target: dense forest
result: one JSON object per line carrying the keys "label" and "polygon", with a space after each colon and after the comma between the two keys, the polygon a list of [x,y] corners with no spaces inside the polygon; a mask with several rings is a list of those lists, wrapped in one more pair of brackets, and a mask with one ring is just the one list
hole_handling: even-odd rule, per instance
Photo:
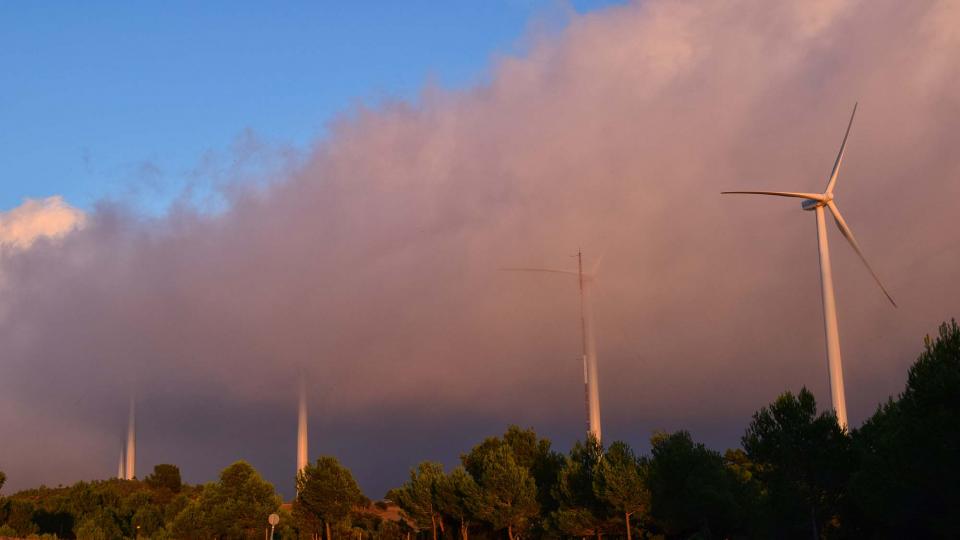
{"label": "dense forest", "polygon": [[[941,326],[938,337],[925,339],[925,348],[910,369],[904,392],[882,404],[860,428],[842,431],[831,411],[819,411],[810,391],[788,392],[754,414],[738,448],[721,453],[696,442],[687,431],[653,434],[650,455],[640,455],[622,441],[603,446],[592,440],[576,443],[567,455],[557,452],[532,430],[512,426],[502,436],[487,438],[459,457],[462,465],[448,472],[439,463],[423,462],[412,469],[408,480],[374,504],[362,494],[350,471],[332,457],[321,457],[297,476],[298,495],[292,505],[283,505],[273,486],[242,460],[225,468],[216,482],[193,486],[183,483],[176,465],[158,465],[145,479],[80,482],[68,487],[31,489],[0,498],[0,537],[108,539],[133,538],[263,538],[269,513],[281,515],[275,538],[374,539],[442,539],[496,538],[506,540],[549,537],[698,538],[960,538],[960,521],[953,514],[960,506],[960,328],[954,321]],[[6,477],[0,471],[0,491]]]}

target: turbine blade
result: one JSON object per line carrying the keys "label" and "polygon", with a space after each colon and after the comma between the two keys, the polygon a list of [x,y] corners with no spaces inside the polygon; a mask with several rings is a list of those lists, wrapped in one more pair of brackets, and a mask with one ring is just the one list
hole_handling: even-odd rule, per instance
{"label": "turbine blade", "polygon": [[851,245],[872,275],[876,282],[893,306],[897,307],[896,303],[881,282],[879,278],[866,259],[861,250],[851,230],[840,213],[838,208],[834,202],[830,200],[828,207],[836,222],[841,232]]}
{"label": "turbine blade", "polygon": [[858,103],[855,103],[844,137],[829,180],[826,188],[825,193],[832,193],[837,181],[839,170],[841,165],[848,136],[849,135],[857,108]]}
{"label": "turbine blade", "polygon": [[798,198],[809,199],[821,201],[824,195],[817,193],[790,192],[768,191],[725,191],[720,194],[752,194],[777,196]]}
{"label": "turbine blade", "polygon": [[606,250],[604,250],[593,266],[593,267],[590,273],[591,277],[596,277],[597,274],[605,255]]}
{"label": "turbine blade", "polygon": [[571,275],[578,276],[578,272],[574,271],[554,269],[540,268],[501,268],[498,270],[505,271],[528,272],[539,272],[558,273]]}

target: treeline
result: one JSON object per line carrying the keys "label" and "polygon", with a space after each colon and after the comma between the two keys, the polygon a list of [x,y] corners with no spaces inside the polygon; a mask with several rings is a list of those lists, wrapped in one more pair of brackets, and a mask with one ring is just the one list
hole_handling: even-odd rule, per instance
{"label": "treeline", "polygon": [[960,520],[955,517],[960,504],[960,444],[960,328],[953,322],[942,325],[937,339],[926,338],[924,350],[909,370],[906,388],[897,398],[886,401],[859,429],[841,430],[832,411],[818,412],[811,392],[786,393],[755,413],[738,447],[722,454],[694,441],[686,431],[654,434],[649,455],[641,455],[621,441],[603,447],[595,441],[578,442],[567,454],[557,452],[531,429],[510,428],[502,436],[488,438],[460,457],[460,466],[446,472],[440,463],[424,462],[412,469],[408,480],[374,505],[364,497],[349,470],[332,457],[322,457],[297,476],[298,495],[292,505],[282,505],[273,488],[250,465],[240,461],[223,470],[218,481],[202,486],[184,485],[175,466],[161,465],[142,481],[81,482],[66,488],[27,490],[0,500],[0,537],[44,534],[67,538],[261,538],[269,513],[281,514],[276,538],[419,540],[618,537],[629,538],[960,538]]}
{"label": "treeline", "polygon": [[125,538],[260,538],[267,515],[279,509],[281,501],[271,484],[262,479],[252,466],[240,461],[223,470],[218,481],[204,485],[192,486],[182,483],[179,469],[173,465],[157,465],[152,473],[141,480],[112,480],[77,483],[67,487],[33,489],[19,492],[0,501],[0,537],[78,538],[111,540]]}

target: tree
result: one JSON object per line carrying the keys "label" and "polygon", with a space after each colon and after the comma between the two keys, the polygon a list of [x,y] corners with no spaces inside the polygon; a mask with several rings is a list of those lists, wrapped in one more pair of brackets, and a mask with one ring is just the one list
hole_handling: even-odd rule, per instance
{"label": "tree", "polygon": [[166,504],[163,509],[164,513],[164,521],[166,530],[174,531],[173,526],[183,510],[190,506],[194,499],[198,497],[202,491],[203,486],[197,486],[193,497],[184,489]]}
{"label": "tree", "polygon": [[638,458],[626,443],[617,441],[610,446],[600,462],[598,472],[594,479],[594,492],[599,500],[603,501],[624,518],[627,540],[632,540],[631,516],[638,513],[643,514],[649,511],[650,493],[645,484],[646,467],[644,460]]}
{"label": "tree", "polygon": [[548,439],[538,437],[532,428],[523,429],[515,425],[510,425],[502,437],[490,437],[474,447],[469,453],[461,455],[461,461],[465,469],[478,482],[483,474],[483,465],[487,456],[501,448],[507,448],[512,454],[516,463],[526,469],[533,478],[537,489],[537,501],[542,512],[530,519],[530,529],[536,532],[542,532],[543,524],[540,515],[548,515],[559,508],[559,502],[555,497],[556,486],[560,470],[566,461],[562,454],[551,450],[551,443]]}
{"label": "tree", "polygon": [[78,540],[111,540],[117,538],[123,538],[123,534],[117,522],[115,514],[108,508],[102,508],[87,517],[82,521],[78,525],[75,532]]}
{"label": "tree", "polygon": [[239,461],[223,470],[218,481],[211,490],[205,490],[201,499],[216,525],[214,529],[219,533],[229,537],[254,536],[259,537],[265,518],[280,506],[281,500],[275,492],[273,485],[263,479],[255,469],[246,462]]}
{"label": "tree", "polygon": [[960,349],[960,329],[955,321],[940,325],[938,336],[934,339],[927,336],[924,341],[924,350],[909,370],[905,389],[896,400],[892,399],[878,408],[877,412],[851,435],[860,466],[850,482],[851,501],[844,513],[844,525],[855,535],[863,537],[906,537],[943,538],[960,536],[960,524],[953,515],[960,504],[960,492],[955,488],[960,482]]}
{"label": "tree", "polygon": [[539,510],[536,485],[527,468],[516,463],[512,450],[506,446],[502,446],[486,455],[481,466],[481,474],[478,482],[481,490],[477,513],[496,530],[506,529],[509,540],[516,540],[521,532],[527,527],[529,520],[538,514]]}
{"label": "tree", "polygon": [[462,540],[468,540],[470,527],[476,515],[481,495],[479,486],[472,476],[462,467],[458,467],[443,479],[438,490],[438,503],[440,512],[451,518],[459,524],[460,535]]}
{"label": "tree", "polygon": [[433,540],[437,540],[437,533],[438,525],[442,530],[443,524],[440,512],[439,498],[441,487],[445,480],[442,464],[432,462],[421,462],[415,470],[410,471],[410,479],[400,488],[391,492],[390,497],[401,509],[404,515],[409,519],[420,529],[430,528]]}
{"label": "tree", "polygon": [[21,536],[25,537],[38,531],[37,525],[33,522],[32,518],[35,510],[35,505],[29,500],[14,499],[7,501],[6,518],[7,524],[15,530]]}
{"label": "tree", "polygon": [[181,475],[178,467],[171,464],[160,464],[155,466],[153,472],[144,478],[144,482],[151,487],[155,489],[167,489],[173,494],[179,493],[182,487]]}
{"label": "tree", "polygon": [[313,528],[316,523],[322,524],[325,531],[327,540],[331,540],[331,526],[345,521],[355,506],[361,503],[364,497],[350,470],[340,464],[336,458],[329,456],[321,456],[314,465],[309,465],[299,472],[297,478],[297,496],[293,505],[293,517],[306,528]]}
{"label": "tree", "polygon": [[605,503],[598,498],[595,485],[603,457],[603,448],[593,436],[589,436],[586,442],[577,442],[571,450],[559,473],[554,495],[559,504],[558,508],[550,515],[554,527],[564,534],[572,536],[595,536],[599,538],[604,532],[610,517]]}
{"label": "tree", "polygon": [[759,537],[769,534],[769,517],[763,506],[763,497],[769,494],[759,475],[760,465],[752,462],[746,452],[740,448],[726,450],[723,457],[724,464],[734,481],[734,498],[738,503],[743,517],[744,533],[749,537]]}
{"label": "tree", "polygon": [[190,537],[209,536],[236,538],[258,538],[263,528],[263,524],[267,516],[279,508],[281,501],[271,484],[263,479],[251,465],[243,461],[238,461],[223,470],[218,481],[205,486],[198,501],[191,502],[175,520],[177,531]]}
{"label": "tree", "polygon": [[4,485],[6,480],[6,476],[4,472],[2,471],[0,471],[0,490],[2,490],[3,486]]}
{"label": "tree", "polygon": [[217,535],[212,528],[203,506],[199,501],[195,500],[190,502],[179,511],[167,527],[176,538],[191,540],[208,539]]}
{"label": "tree", "polygon": [[688,537],[697,533],[722,536],[737,532],[741,519],[741,511],[735,496],[735,478],[725,466],[720,454],[694,442],[688,432],[680,431],[672,434],[658,433],[651,438],[652,452],[647,483],[651,497],[650,513],[657,526],[669,536]]}
{"label": "tree", "polygon": [[153,536],[155,532],[163,528],[163,515],[159,507],[154,504],[148,503],[137,508],[131,519],[132,532],[136,535],[139,534],[149,538]]}
{"label": "tree", "polygon": [[807,389],[803,388],[796,397],[790,391],[780,396],[769,406],[757,412],[742,439],[743,448],[751,461],[757,465],[757,477],[767,490],[762,503],[767,512],[769,532],[782,536],[801,537],[815,536],[833,523],[840,510],[841,501],[852,466],[850,440],[839,425],[832,410],[817,415],[815,399]]}

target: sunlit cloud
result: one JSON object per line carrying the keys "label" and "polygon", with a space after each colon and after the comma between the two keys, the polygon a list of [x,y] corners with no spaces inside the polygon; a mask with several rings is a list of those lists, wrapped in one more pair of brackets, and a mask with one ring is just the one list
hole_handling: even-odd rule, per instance
{"label": "sunlit cloud", "polygon": [[59,238],[83,226],[85,219],[84,212],[66,203],[61,196],[53,196],[41,199],[26,199],[20,206],[4,212],[0,212],[0,249],[22,249],[30,247],[37,240],[43,238]]}

